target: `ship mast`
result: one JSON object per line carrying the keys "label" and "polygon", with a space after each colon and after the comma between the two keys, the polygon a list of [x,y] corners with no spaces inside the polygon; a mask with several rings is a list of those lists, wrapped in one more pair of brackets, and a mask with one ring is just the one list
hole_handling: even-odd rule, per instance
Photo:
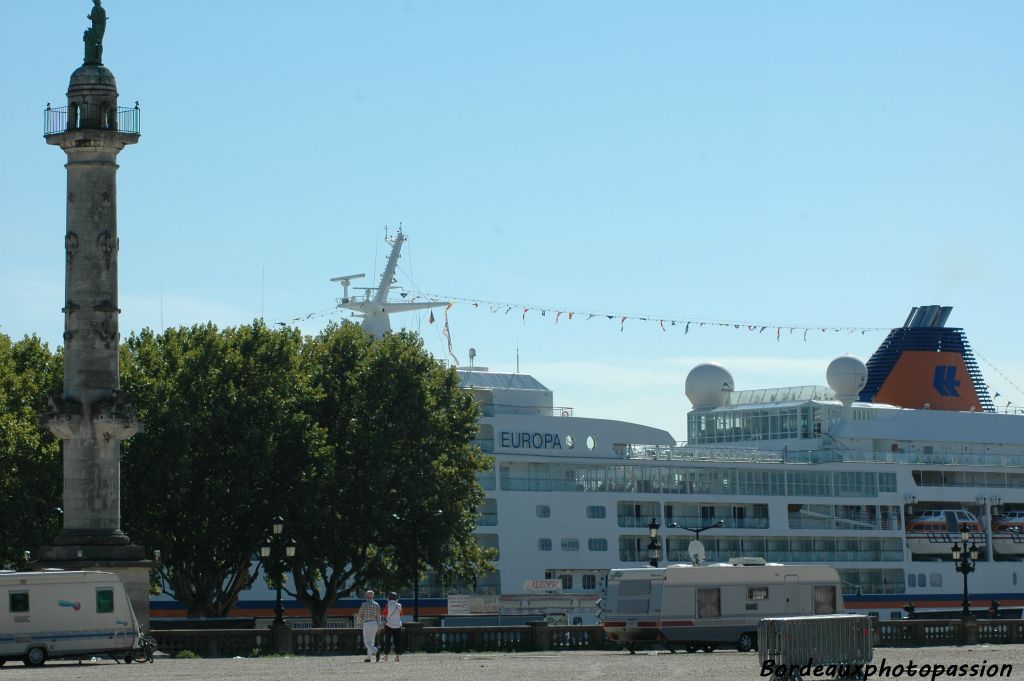
{"label": "ship mast", "polygon": [[387,264],[381,277],[379,285],[375,288],[370,287],[363,289],[365,293],[361,299],[350,298],[348,292],[349,286],[352,280],[364,277],[365,273],[331,278],[331,281],[340,282],[344,289],[343,298],[337,299],[338,307],[350,310],[363,319],[362,324],[365,331],[375,338],[379,338],[392,331],[389,314],[421,310],[448,305],[443,301],[419,302],[404,302],[388,301],[388,294],[395,280],[395,275],[402,245],[406,238],[400,227],[394,239],[386,239],[392,247]]}

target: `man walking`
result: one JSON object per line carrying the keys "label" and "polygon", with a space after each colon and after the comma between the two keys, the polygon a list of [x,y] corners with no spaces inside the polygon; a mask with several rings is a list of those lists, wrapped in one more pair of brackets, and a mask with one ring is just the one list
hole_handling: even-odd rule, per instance
{"label": "man walking", "polygon": [[361,605],[355,619],[356,628],[362,628],[364,645],[367,651],[364,662],[370,662],[371,656],[375,656],[377,662],[380,658],[380,649],[374,644],[381,618],[380,606],[373,599],[375,593],[371,590],[366,590],[366,599]]}

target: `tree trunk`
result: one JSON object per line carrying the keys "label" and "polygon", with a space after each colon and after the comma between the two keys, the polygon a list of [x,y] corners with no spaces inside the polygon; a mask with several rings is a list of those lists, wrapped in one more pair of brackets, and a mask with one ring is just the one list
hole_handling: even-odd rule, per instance
{"label": "tree trunk", "polygon": [[310,606],[312,628],[325,628],[327,625],[327,613],[330,605],[325,601],[321,601]]}

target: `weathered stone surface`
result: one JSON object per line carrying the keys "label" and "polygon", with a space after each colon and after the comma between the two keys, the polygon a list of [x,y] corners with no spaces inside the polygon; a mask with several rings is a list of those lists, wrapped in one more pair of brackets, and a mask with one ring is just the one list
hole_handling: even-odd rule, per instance
{"label": "weathered stone surface", "polygon": [[120,442],[143,430],[131,400],[120,391],[119,374],[118,239],[116,193],[117,156],[126,146],[138,142],[139,134],[118,132],[116,122],[118,92],[113,74],[99,62],[106,19],[98,0],[91,16],[93,27],[86,33],[86,63],[72,73],[68,91],[68,129],[46,136],[47,143],[60,146],[67,156],[66,227],[65,241],[64,380],[62,393],[51,397],[42,425],[63,441],[63,528],[51,545],[40,548],[38,566],[71,569],[101,569],[122,575],[137,615],[148,625],[148,573],[152,563],[145,560],[144,548],[132,544],[120,526]]}

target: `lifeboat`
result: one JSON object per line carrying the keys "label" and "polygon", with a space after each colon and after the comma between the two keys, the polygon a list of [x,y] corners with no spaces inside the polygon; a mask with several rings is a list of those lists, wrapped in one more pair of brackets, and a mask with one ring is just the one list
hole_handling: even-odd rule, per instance
{"label": "lifeboat", "polygon": [[1002,516],[993,516],[992,521],[992,531],[993,551],[1001,557],[1020,560],[1024,560],[1024,511],[1012,511]]}
{"label": "lifeboat", "polygon": [[914,557],[933,558],[952,558],[951,548],[952,544],[961,542],[961,527],[966,525],[970,533],[969,542],[973,542],[983,553],[986,541],[983,527],[974,514],[960,509],[936,509],[924,511],[908,519],[906,526],[906,545]]}

